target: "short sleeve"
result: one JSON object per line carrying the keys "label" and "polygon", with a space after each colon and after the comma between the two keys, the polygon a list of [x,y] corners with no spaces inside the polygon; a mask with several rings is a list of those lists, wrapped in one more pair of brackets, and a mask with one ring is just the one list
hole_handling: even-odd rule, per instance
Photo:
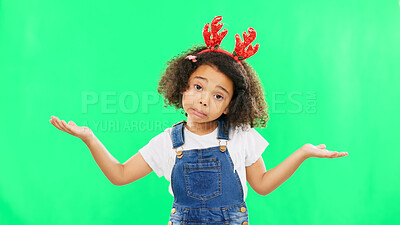
{"label": "short sleeve", "polygon": [[168,165],[167,161],[167,157],[168,149],[165,149],[167,145],[166,143],[166,139],[168,135],[166,132],[163,132],[151,139],[148,144],[141,148],[139,151],[146,162],[152,169],[157,175],[159,177],[160,177],[165,175],[164,171],[165,171]]}
{"label": "short sleeve", "polygon": [[257,161],[261,156],[264,151],[269,144],[264,138],[264,137],[259,134],[254,128],[251,128],[247,131],[243,133],[245,133],[244,137],[245,161],[245,165],[246,167],[251,165]]}

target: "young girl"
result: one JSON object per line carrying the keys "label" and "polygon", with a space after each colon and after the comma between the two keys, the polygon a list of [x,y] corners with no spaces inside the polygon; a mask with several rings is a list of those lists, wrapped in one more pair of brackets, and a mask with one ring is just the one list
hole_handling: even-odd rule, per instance
{"label": "young girl", "polygon": [[59,129],[83,140],[90,150],[94,159],[107,178],[115,185],[126,185],[143,177],[154,171],[159,177],[164,176],[170,182],[169,191],[174,197],[169,224],[248,224],[248,213],[245,201],[247,194],[246,179],[255,192],[261,195],[268,195],[290,177],[305,159],[312,157],[333,158],[345,156],[347,152],[327,151],[324,144],[318,145],[306,144],[296,151],[275,168],[267,172],[261,155],[269,144],[253,127],[265,127],[269,118],[262,88],[255,72],[250,65],[243,60],[255,54],[258,49],[258,44],[253,47],[250,43],[255,39],[257,33],[250,27],[248,36],[244,31],[244,43],[236,34],[236,45],[233,54],[219,48],[221,42],[227,33],[226,29],[218,33],[222,26],[220,16],[213,19],[209,33],[209,23],[204,27],[203,34],[207,47],[194,47],[171,59],[159,83],[158,92],[164,96],[165,103],[183,110],[187,119],[167,128],[123,164],[121,164],[111,155],[88,127],[79,127],[73,121],[66,122],[52,115],[50,122]]}

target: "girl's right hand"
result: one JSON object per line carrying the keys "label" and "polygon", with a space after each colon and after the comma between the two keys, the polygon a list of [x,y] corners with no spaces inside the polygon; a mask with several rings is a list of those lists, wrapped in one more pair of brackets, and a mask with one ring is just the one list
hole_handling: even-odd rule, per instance
{"label": "girl's right hand", "polygon": [[322,158],[337,158],[345,156],[349,155],[348,154],[348,152],[340,152],[327,150],[325,144],[321,144],[316,146],[313,145],[308,143],[309,144],[306,144],[299,149],[299,151],[303,153],[303,155],[307,158],[313,157]]}
{"label": "girl's right hand", "polygon": [[93,137],[94,135],[91,129],[87,127],[80,127],[76,125],[73,121],[69,121],[68,124],[63,120],[61,120],[57,117],[53,116],[51,116],[50,122],[57,128],[60,130],[70,134],[79,138],[84,141],[86,141]]}

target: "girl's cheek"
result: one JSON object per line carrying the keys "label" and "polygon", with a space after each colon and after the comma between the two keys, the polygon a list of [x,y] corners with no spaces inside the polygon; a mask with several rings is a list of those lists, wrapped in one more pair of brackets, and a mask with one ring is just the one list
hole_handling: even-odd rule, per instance
{"label": "girl's cheek", "polygon": [[185,92],[184,95],[184,100],[186,103],[187,104],[193,105],[196,99],[196,93],[193,93],[195,92],[188,90],[190,91]]}
{"label": "girl's cheek", "polygon": [[215,108],[218,112],[219,111],[225,107],[225,101],[223,100],[219,100],[215,99],[212,101],[210,101],[210,106],[211,108]]}

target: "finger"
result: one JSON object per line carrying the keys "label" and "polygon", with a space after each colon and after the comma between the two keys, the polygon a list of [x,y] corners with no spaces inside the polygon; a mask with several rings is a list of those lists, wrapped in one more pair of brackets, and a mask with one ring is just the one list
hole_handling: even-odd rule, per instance
{"label": "finger", "polygon": [[69,128],[68,128],[66,123],[63,119],[62,121],[61,119],[60,124],[65,131],[66,132],[72,135],[73,135],[73,134]]}
{"label": "finger", "polygon": [[53,119],[48,120],[50,121],[52,125],[58,129],[59,129],[55,123]]}
{"label": "finger", "polygon": [[348,155],[348,153],[346,152],[338,152],[337,157],[343,157]]}
{"label": "finger", "polygon": [[329,157],[334,158],[336,158],[338,156],[338,152],[334,151],[330,151],[332,152],[329,152]]}
{"label": "finger", "polygon": [[326,149],[320,149],[321,153],[321,157],[327,158],[331,158],[334,157],[337,152],[328,150]]}
{"label": "finger", "polygon": [[72,126],[77,126],[73,121],[69,121],[68,124]]}
{"label": "finger", "polygon": [[62,124],[62,123],[58,117],[57,116],[55,121],[59,128],[63,131],[69,133]]}
{"label": "finger", "polygon": [[72,126],[68,124],[63,120],[62,122],[64,126],[71,134],[75,135],[76,133],[75,127],[72,127]]}
{"label": "finger", "polygon": [[55,117],[53,119],[52,118],[50,122],[58,129],[62,131],[63,131],[61,127],[58,125],[56,121],[57,121]]}
{"label": "finger", "polygon": [[316,147],[323,149],[327,147],[326,146],[325,144],[321,144]]}
{"label": "finger", "polygon": [[337,158],[342,157],[348,155],[348,153],[346,152],[341,152],[333,151],[332,153],[331,151],[330,157],[333,158]]}
{"label": "finger", "polygon": [[60,129],[61,130],[65,132],[67,132],[65,130],[61,124],[61,122],[59,118],[57,117],[56,116],[55,121],[56,124]]}

